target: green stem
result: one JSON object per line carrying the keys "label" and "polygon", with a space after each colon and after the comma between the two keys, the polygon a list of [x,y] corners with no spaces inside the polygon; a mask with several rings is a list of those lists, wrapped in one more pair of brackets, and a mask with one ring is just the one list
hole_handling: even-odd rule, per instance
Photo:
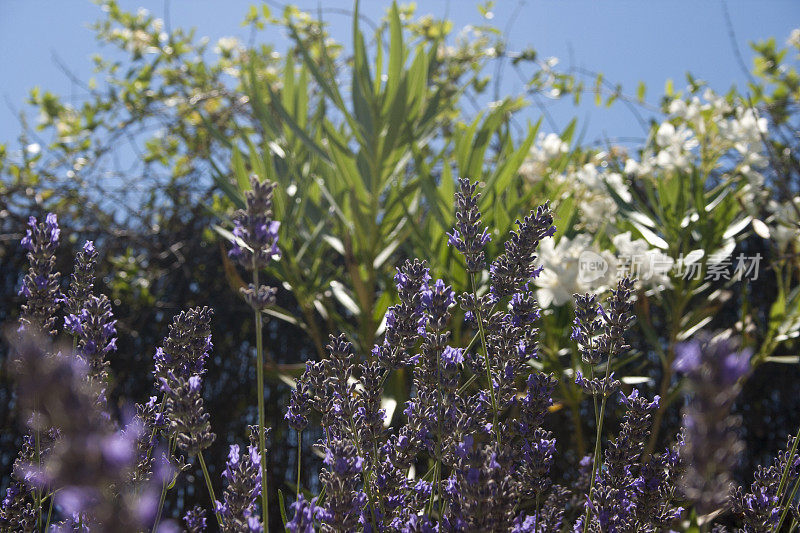
{"label": "green stem", "polygon": [[[33,492],[35,505],[37,509],[38,515],[36,522],[36,527],[41,527],[42,523],[42,512],[41,508],[42,502],[42,493],[44,489],[34,489]],[[41,441],[40,430],[37,423],[37,427],[35,437],[35,453],[37,465],[40,472],[42,470],[41,455]],[[38,405],[38,395],[36,395],[34,399],[34,412],[38,413],[39,410]]]}
{"label": "green stem", "polygon": [[[374,499],[372,494],[370,482],[372,475],[371,469],[368,465],[368,461],[364,461],[365,467],[362,471],[362,477],[364,489],[367,496],[370,509],[370,515],[373,531],[378,531],[376,518],[375,515],[375,506]],[[354,443],[356,447],[357,453],[361,458],[365,457],[362,451],[358,436],[353,419],[350,419],[350,427]]]}
{"label": "green stem", "polygon": [[[599,460],[601,453],[601,442],[602,428],[605,408],[607,399],[604,394],[601,404],[599,419],[597,426],[594,454],[590,484],[587,497],[591,497],[591,491],[593,488],[595,483]],[[587,506],[584,525],[584,533],[588,532],[589,514],[589,507]]]}
{"label": "green stem", "polygon": [[798,430],[793,441],[787,461],[782,473],[777,493],[779,497],[779,503],[783,501],[783,491],[787,482],[788,474],[791,466],[793,462],[793,458],[796,452],[798,445],[798,440],[800,440],[800,427]]}
{"label": "green stem", "polygon": [[483,350],[485,357],[485,366],[493,413],[493,428],[498,446],[500,446],[500,433],[498,425],[498,407],[495,395],[491,372],[491,367],[490,356],[486,339],[481,313],[480,306],[477,295],[477,290],[474,273],[470,273],[470,278],[473,296],[476,304],[475,312],[478,325]]}
{"label": "green stem", "polygon": [[302,430],[298,432],[298,440],[297,463],[297,484],[296,499],[299,500],[300,493],[301,489],[301,468],[302,446]]}
{"label": "green stem", "polygon": [[[211,505],[212,509],[216,509],[216,499],[210,477],[204,458],[202,450],[198,452],[198,457],[203,473],[211,501]],[[223,526],[222,518],[219,512],[215,510],[215,514],[220,530]]]}
{"label": "green stem", "polygon": [[[442,432],[443,404],[444,403],[441,384],[441,353],[437,352],[437,390],[438,394],[437,433],[436,463],[436,467],[438,474],[438,481],[436,485],[432,485],[431,490],[431,512],[433,508],[434,492],[438,492],[439,497],[442,497],[441,487],[442,453],[442,444],[443,436]],[[440,502],[440,512],[442,507]]]}
{"label": "green stem", "polygon": [[48,508],[47,520],[46,522],[44,531],[46,532],[49,530],[49,526],[51,521],[53,506],[53,504],[55,496],[55,491],[50,495],[49,510]]}
{"label": "green stem", "polygon": [[[151,532],[151,533],[155,533],[158,527],[162,513],[166,495],[167,489],[167,481],[162,479],[162,488],[158,505],[157,512]],[[175,442],[174,437],[170,437],[169,446],[170,458],[174,450]]]}
{"label": "green stem", "polygon": [[[780,531],[781,526],[785,519],[787,515],[791,505],[795,497],[800,486],[800,476],[795,483],[791,493],[784,506],[779,522],[775,528],[774,533]],[[791,457],[790,460],[791,463]]]}
{"label": "green stem", "polygon": [[164,504],[165,500],[166,490],[166,483],[162,481],[162,489],[157,510],[157,514],[152,528],[151,533],[155,533],[158,527],[163,509]]}
{"label": "green stem", "polygon": [[434,465],[433,469],[434,469],[432,481],[432,488],[431,493],[427,507],[426,513],[429,517],[433,511],[434,493],[433,486],[435,486],[440,475],[439,470],[440,472],[440,463],[437,461]]}
{"label": "green stem", "polygon": [[[269,533],[268,484],[265,435],[264,378],[264,371],[262,329],[262,318],[260,310],[255,309],[255,326],[257,361],[256,360],[258,406],[259,446],[262,482],[262,526],[265,533]],[[254,287],[257,292],[259,286],[259,277],[257,264],[254,255],[253,262],[253,277]]]}
{"label": "green stem", "polygon": [[[604,420],[604,416],[607,399],[606,393],[604,390],[601,402],[600,412],[597,418],[596,440],[595,445],[591,477],[587,497],[591,498],[591,492],[594,486],[602,449],[601,445],[602,429]],[[606,363],[606,371],[604,383],[608,382],[610,374],[611,362],[611,358],[609,353],[609,357]],[[587,504],[584,525],[584,533],[588,532],[589,514],[589,508]]]}

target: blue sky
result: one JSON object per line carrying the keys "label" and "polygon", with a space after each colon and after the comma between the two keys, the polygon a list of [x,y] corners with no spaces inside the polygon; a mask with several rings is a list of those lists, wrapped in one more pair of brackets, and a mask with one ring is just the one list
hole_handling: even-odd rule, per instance
{"label": "blue sky", "polygon": [[[540,57],[557,56],[562,67],[572,65],[603,72],[607,80],[620,84],[632,95],[640,79],[648,85],[648,100],[656,103],[667,78],[674,78],[676,88],[682,88],[687,70],[722,91],[734,84],[743,87],[747,80],[734,54],[721,2],[680,0],[649,2],[634,0],[600,2],[541,0],[499,0],[495,5],[493,23],[502,28],[508,27],[511,50],[534,46]],[[20,125],[13,110],[22,110],[29,89],[35,85],[68,96],[80,93],[55,63],[55,56],[78,77],[85,80],[92,76],[90,56],[101,51],[87,25],[101,15],[98,6],[87,0],[0,0],[0,143],[13,141],[19,133]],[[163,18],[167,4],[172,26],[197,27],[199,35],[208,35],[213,41],[224,36],[247,37],[240,23],[251,0],[121,0],[122,7],[134,10],[140,6]],[[729,1],[728,6],[736,41],[749,67],[753,58],[747,42],[774,36],[782,43],[793,27],[800,26],[800,3],[795,0]],[[586,130],[586,139],[642,137],[642,128],[628,110],[619,104],[606,111],[588,103],[577,109],[569,105],[557,105],[551,112],[557,127],[563,127],[572,116],[578,116]],[[427,0],[418,3],[418,13],[447,14],[457,27],[483,23],[473,0]],[[347,43],[350,24],[348,17],[332,13],[326,15],[335,37]],[[297,1],[300,8],[352,8],[351,0]],[[391,2],[386,0],[364,0],[361,11],[377,20]],[[501,94],[522,90],[522,81],[508,68],[503,77]],[[274,31],[262,33],[262,38],[276,43],[279,49],[286,36]],[[534,121],[539,118],[541,111],[533,105],[525,114]]]}

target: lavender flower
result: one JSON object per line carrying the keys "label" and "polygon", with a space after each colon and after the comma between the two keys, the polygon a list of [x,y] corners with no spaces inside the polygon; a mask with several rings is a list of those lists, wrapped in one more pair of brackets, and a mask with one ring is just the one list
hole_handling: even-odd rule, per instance
{"label": "lavender flower", "polygon": [[314,518],[317,509],[316,504],[316,497],[309,502],[300,494],[297,501],[293,502],[291,507],[294,512],[293,518],[286,524],[286,529],[291,533],[314,533]]}
{"label": "lavender flower", "polygon": [[583,295],[574,295],[576,306],[572,334],[571,338],[577,342],[582,360],[585,364],[593,366],[598,365],[602,359],[602,353],[596,345],[596,339],[600,332],[602,325],[600,305],[597,301],[597,296],[588,293]]}
{"label": "lavender flower", "polygon": [[621,386],[620,382],[614,379],[614,372],[608,373],[613,359],[617,357],[630,348],[624,338],[624,334],[634,321],[634,317],[631,312],[632,304],[632,291],[635,281],[626,277],[619,281],[616,289],[612,290],[605,307],[598,304],[596,296],[588,294],[582,295],[575,295],[576,307],[572,338],[577,342],[583,363],[593,367],[605,359],[607,376],[586,379],[581,371],[576,372],[575,382],[591,395],[609,396]]}
{"label": "lavender flower", "polygon": [[164,395],[164,415],[168,434],[175,438],[179,448],[188,454],[193,455],[206,448],[213,442],[215,436],[210,430],[209,415],[204,410],[201,390],[202,376],[205,372],[205,362],[212,347],[210,329],[211,309],[206,307],[197,307],[181,313],[175,317],[170,327],[170,332],[164,343],[164,347],[157,350],[155,358],[155,375],[157,379],[157,385]]}
{"label": "lavender flower", "polygon": [[246,288],[241,288],[242,295],[246,303],[255,310],[261,311],[276,304],[277,288],[261,285],[257,287],[252,283]]}
{"label": "lavender flower", "polygon": [[205,370],[205,362],[212,347],[210,327],[210,323],[213,312],[209,307],[196,307],[182,312],[175,316],[172,323],[169,327],[169,333],[164,342],[164,346],[156,350],[155,365],[156,387],[161,387],[161,378],[165,378],[170,371],[178,377],[187,379],[195,374],[203,374]]}
{"label": "lavender flower", "polygon": [[109,364],[106,358],[108,353],[116,350],[116,322],[113,318],[110,303],[105,295],[100,296],[88,295],[83,303],[83,307],[75,314],[68,315],[65,320],[65,327],[78,337],[78,353],[88,363],[90,370],[90,376],[102,383],[107,380],[107,371]]}
{"label": "lavender flower", "polygon": [[95,248],[93,241],[86,241],[81,251],[76,254],[74,270],[71,279],[69,290],[64,300],[65,312],[67,316],[76,316],[80,314],[93,290],[95,280],[95,276],[98,254]]}
{"label": "lavender flower", "polygon": [[307,375],[310,371],[308,362],[306,370],[296,382],[296,387],[291,391],[290,402],[284,417],[290,427],[299,432],[304,430],[308,423],[308,417],[311,411],[311,399]]}
{"label": "lavender flower", "polygon": [[483,248],[491,239],[487,229],[482,227],[481,216],[478,206],[480,194],[476,192],[477,184],[471,184],[469,180],[464,178],[458,178],[459,190],[455,196],[455,206],[456,226],[448,236],[448,244],[464,254],[467,272],[472,273],[482,271],[485,267],[485,259]]}
{"label": "lavender flower", "polygon": [[452,527],[469,531],[509,531],[513,528],[515,506],[517,502],[517,495],[514,489],[515,483],[511,470],[500,465],[510,464],[510,458],[502,456],[510,450],[499,453],[496,444],[467,448],[460,456],[456,465],[454,475],[447,485],[450,498],[450,514],[445,520]]}
{"label": "lavender flower", "polygon": [[363,450],[364,455],[373,467],[378,458],[374,456],[384,440],[384,422],[386,418],[385,410],[381,406],[385,370],[376,362],[371,363],[365,363],[361,365],[361,378],[362,388],[356,413],[356,424],[359,442]]}
{"label": "lavender flower", "polygon": [[327,443],[324,461],[325,466],[320,474],[320,479],[326,491],[326,497],[318,516],[322,524],[321,531],[326,532],[355,530],[359,522],[363,508],[367,499],[363,491],[358,490],[357,486],[360,480],[364,462],[363,458],[358,455],[355,445],[349,439],[333,438]]}
{"label": "lavender flower", "polygon": [[277,247],[279,222],[272,219],[272,198],[275,184],[270,181],[261,182],[254,174],[250,179],[251,190],[246,192],[246,209],[238,211],[234,217],[234,229],[233,234],[236,238],[232,243],[232,247],[229,253],[230,257],[236,260],[246,269],[250,270],[263,268],[268,265],[272,258],[280,256],[280,251]]}
{"label": "lavender flower", "polygon": [[257,446],[252,444],[245,450],[240,450],[239,445],[231,445],[227,463],[222,475],[226,479],[227,484],[222,502],[216,501],[216,510],[222,517],[222,531],[226,533],[253,532],[262,532],[261,523],[257,509],[257,501],[261,493],[261,480],[260,457]]}
{"label": "lavender flower", "polygon": [[36,520],[36,511],[31,493],[23,483],[17,480],[13,480],[7,489],[5,496],[0,507],[0,531],[7,532],[29,532],[34,531]]}
{"label": "lavender flower", "polygon": [[683,492],[695,505],[699,513],[707,513],[726,506],[732,482],[731,474],[743,447],[736,433],[740,420],[731,414],[732,404],[740,389],[739,381],[749,372],[749,360],[753,351],[748,349],[740,350],[734,340],[729,338],[714,338],[702,332],[695,340],[679,345],[676,349],[675,369],[686,376],[691,398],[683,409],[686,445],[681,453],[686,465],[686,471],[682,481]]}
{"label": "lavender flower", "polygon": [[199,375],[194,375],[187,379],[175,378],[171,377],[162,385],[165,401],[165,417],[167,421],[167,433],[174,438],[178,448],[190,455],[195,455],[211,445],[215,439],[215,435],[211,430],[209,415],[205,410],[201,393],[202,379]]}
{"label": "lavender flower", "polygon": [[98,394],[95,383],[88,379],[88,367],[81,359],[70,354],[59,353],[49,356],[54,350],[41,340],[28,335],[16,342],[17,362],[16,369],[19,403],[31,430],[47,427],[58,428],[58,437],[40,464],[32,462],[25,466],[30,482],[40,489],[56,489],[54,496],[57,508],[67,515],[81,514],[92,531],[107,532],[136,529],[146,524],[155,503],[152,498],[155,485],[142,487],[136,492],[128,483],[136,463],[135,449],[136,431],[130,427],[116,432],[94,403]]}
{"label": "lavender flower", "polygon": [[491,288],[493,296],[500,298],[519,292],[524,286],[537,276],[541,269],[535,266],[536,257],[535,253],[539,243],[543,238],[552,236],[556,229],[553,225],[553,216],[548,202],[517,223],[519,230],[511,232],[511,237],[506,241],[504,253],[493,261],[490,267]]}
{"label": "lavender flower", "polygon": [[193,508],[186,512],[183,518],[187,533],[205,533],[207,525],[206,511],[198,506],[194,506]]}
{"label": "lavender flower", "polygon": [[[649,402],[635,390],[628,396],[622,395],[622,402],[627,408],[620,431],[616,439],[611,442],[605,452],[605,459],[602,466],[598,471],[596,483],[592,488],[587,501],[590,526],[606,531],[614,530],[619,531],[640,530],[651,524],[650,520],[655,516],[642,516],[637,511],[637,486],[640,454],[649,433],[653,411],[658,407],[659,397]],[[640,517],[643,523],[637,523]]]}
{"label": "lavender flower", "polygon": [[416,358],[411,354],[411,350],[419,339],[425,334],[425,319],[423,313],[422,296],[428,289],[428,283],[431,278],[426,263],[417,260],[405,262],[394,277],[400,300],[400,304],[390,307],[386,314],[386,329],[383,343],[375,348],[375,355],[387,369],[396,369],[414,363]]}
{"label": "lavender flower", "polygon": [[20,318],[20,330],[31,327],[55,335],[55,316],[61,297],[59,286],[59,273],[53,271],[55,266],[55,252],[59,243],[60,231],[55,214],[49,212],[44,222],[38,222],[35,217],[30,217],[26,234],[21,241],[22,247],[26,250],[30,267],[24,278],[20,293],[27,301],[22,306],[22,312]]}
{"label": "lavender flower", "polygon": [[652,457],[643,462],[639,470],[639,474],[632,483],[632,492],[629,496],[632,500],[632,521],[638,524],[650,524],[660,529],[665,528],[680,518],[684,507],[678,506],[676,500],[677,484],[679,476],[679,458],[676,448]]}
{"label": "lavender flower", "polygon": [[[731,505],[733,513],[741,519],[745,527],[745,531],[779,531],[780,517],[784,509],[781,504],[785,494],[793,486],[800,473],[800,456],[796,451],[792,452],[795,437],[789,437],[786,450],[779,453],[771,465],[758,467],[748,492],[741,487],[737,487],[731,494]],[[784,505],[793,504],[787,499]],[[781,481],[786,472],[782,488]]]}
{"label": "lavender flower", "polygon": [[151,479],[154,460],[154,455],[157,442],[156,434],[159,429],[163,429],[164,421],[163,413],[160,412],[160,408],[156,396],[151,396],[146,404],[137,403],[135,407],[136,411],[129,427],[135,428],[134,437],[136,444],[136,467],[132,474],[131,479],[132,483],[140,483]]}

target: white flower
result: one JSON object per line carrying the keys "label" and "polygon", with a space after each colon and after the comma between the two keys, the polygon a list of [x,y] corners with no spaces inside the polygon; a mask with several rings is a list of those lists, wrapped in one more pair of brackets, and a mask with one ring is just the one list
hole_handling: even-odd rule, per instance
{"label": "white flower", "polygon": [[655,156],[652,162],[659,167],[666,169],[675,169],[688,167],[690,163],[689,151],[696,147],[698,143],[691,130],[682,125],[677,128],[669,122],[664,122],[659,127],[656,133],[656,143],[661,149]]}
{"label": "white flower", "polygon": [[713,110],[719,114],[724,114],[730,112],[731,108],[727,101],[722,96],[718,96],[714,91],[707,87],[703,94],[703,98],[709,105]]}
{"label": "white flower", "polygon": [[656,143],[661,146],[668,146],[674,143],[676,133],[676,129],[672,124],[668,122],[663,122],[660,126],[656,134]]}
{"label": "white flower", "polygon": [[752,109],[744,109],[740,107],[736,109],[736,117],[729,120],[720,120],[718,123],[720,134],[723,138],[731,143],[736,150],[743,154],[747,153],[754,150],[758,151],[761,147],[761,136],[767,132],[767,120],[756,116]]}
{"label": "white flower", "polygon": [[605,224],[613,221],[618,210],[616,202],[609,196],[596,194],[582,200],[579,204],[579,211],[581,215],[581,220],[586,230],[594,232]]}
{"label": "white flower", "polygon": [[40,153],[41,149],[41,148],[40,144],[36,143],[32,143],[26,146],[26,152],[31,155],[36,155]]}
{"label": "white flower", "polygon": [[770,227],[770,235],[780,250],[785,250],[790,241],[800,244],[800,198],[794,198],[794,205],[788,201],[779,204],[773,201],[768,206],[769,210],[773,212],[773,223]]}
{"label": "white flower", "polygon": [[[598,250],[591,242],[591,237],[587,234],[579,234],[573,240],[562,236],[556,245],[551,238],[540,243],[538,264],[545,268],[534,282],[537,286],[537,298],[541,307],[559,306],[571,301],[574,294],[588,292],[603,292],[610,284],[610,278],[616,270],[616,260],[611,252]],[[581,269],[581,258],[588,254],[603,267],[598,273],[587,277]]]}
{"label": "white flower", "polygon": [[674,264],[674,260],[659,250],[650,248],[649,244],[643,239],[632,240],[630,231],[616,235],[611,239],[617,251],[617,255],[621,264],[626,265],[628,272],[646,286],[656,289],[667,288],[671,286],[669,272]]}
{"label": "white flower", "polygon": [[800,28],[794,28],[791,32],[787,41],[787,45],[796,47],[800,49]]}
{"label": "white flower", "polygon": [[686,102],[681,99],[675,99],[670,102],[668,109],[669,114],[679,118],[684,118],[686,114],[687,106]]}
{"label": "white flower", "polygon": [[536,142],[531,148],[528,156],[520,168],[520,174],[524,177],[532,181],[536,181],[544,175],[551,160],[568,151],[569,147],[556,133],[550,133],[545,136],[542,132],[538,137]]}
{"label": "white flower", "polygon": [[214,51],[218,54],[226,55],[231,53],[239,47],[239,40],[235,37],[223,37],[218,40]]}
{"label": "white flower", "polygon": [[603,175],[605,183],[618,194],[623,201],[628,202],[632,200],[631,194],[621,174],[614,172],[608,172]]}
{"label": "white flower", "polygon": [[624,169],[625,174],[631,174],[638,175],[640,172],[640,163],[635,160],[631,158],[627,158]]}
{"label": "white flower", "polygon": [[601,184],[596,166],[590,163],[587,163],[576,172],[575,175],[578,181],[591,189],[596,190],[600,188]]}
{"label": "white flower", "polygon": [[548,159],[552,159],[568,151],[569,147],[556,133],[549,133],[541,142],[541,147],[545,157]]}

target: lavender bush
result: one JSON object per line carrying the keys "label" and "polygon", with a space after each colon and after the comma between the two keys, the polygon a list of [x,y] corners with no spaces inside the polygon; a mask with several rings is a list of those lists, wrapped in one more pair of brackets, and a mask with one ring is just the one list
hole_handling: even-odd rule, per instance
{"label": "lavender bush", "polygon": [[[432,279],[426,261],[405,260],[394,277],[400,301],[387,310],[383,338],[368,353],[359,353],[345,335],[331,336],[322,360],[308,362],[292,393],[284,421],[298,434],[298,467],[304,430],[322,437],[311,447],[323,457],[317,495],[302,487],[299,469],[294,503],[286,509],[282,491],[277,493],[286,531],[416,531],[609,532],[684,530],[778,531],[797,527],[800,516],[795,498],[800,481],[799,436],[793,436],[771,464],[759,468],[750,487],[736,486],[732,473],[741,451],[732,405],[750,368],[751,351],[739,348],[736,339],[702,333],[679,346],[673,369],[686,378],[682,429],[662,452],[648,453],[646,445],[661,401],[630,388],[610,369],[629,352],[625,333],[635,320],[632,309],[639,288],[635,279],[622,278],[607,298],[577,293],[572,338],[563,340],[580,354],[580,369],[569,379],[582,390],[596,430],[593,452],[585,457],[563,455],[547,421],[560,376],[542,372],[538,357],[537,322],[541,319],[534,282],[543,270],[537,261],[538,246],[555,234],[554,217],[547,203],[517,222],[500,255],[490,260],[483,251],[490,234],[482,223],[477,185],[461,178],[455,198],[456,221],[448,242],[463,255],[471,290],[459,294],[443,279]],[[55,214],[42,222],[32,218],[23,243],[31,265],[19,293],[26,299],[18,326],[9,330],[20,418],[27,434],[0,510],[0,531],[251,531],[268,530],[269,486],[266,474],[267,451],[263,393],[258,397],[259,422],[246,437],[249,445],[232,444],[223,473],[225,491],[217,498],[203,452],[216,440],[202,394],[211,349],[211,308],[193,308],[177,314],[161,347],[153,351],[154,395],[117,413],[105,401],[112,381],[107,368],[117,342],[110,300],[93,292],[95,252],[91,241],[79,252],[67,295],[61,295],[60,276],[53,267],[60,234]],[[273,184],[252,178],[245,209],[236,215],[231,256],[252,273],[253,283],[241,291],[256,320],[256,374],[259,392],[263,390],[262,312],[274,303],[276,290],[259,284],[259,271],[279,253],[271,208]],[[186,470],[199,463],[208,495],[207,507],[186,509],[180,520],[163,517],[165,494],[177,483],[191,483]],[[413,376],[401,423],[388,416],[383,401],[386,382],[396,373]],[[472,336],[467,346],[451,345],[457,305]]]}

